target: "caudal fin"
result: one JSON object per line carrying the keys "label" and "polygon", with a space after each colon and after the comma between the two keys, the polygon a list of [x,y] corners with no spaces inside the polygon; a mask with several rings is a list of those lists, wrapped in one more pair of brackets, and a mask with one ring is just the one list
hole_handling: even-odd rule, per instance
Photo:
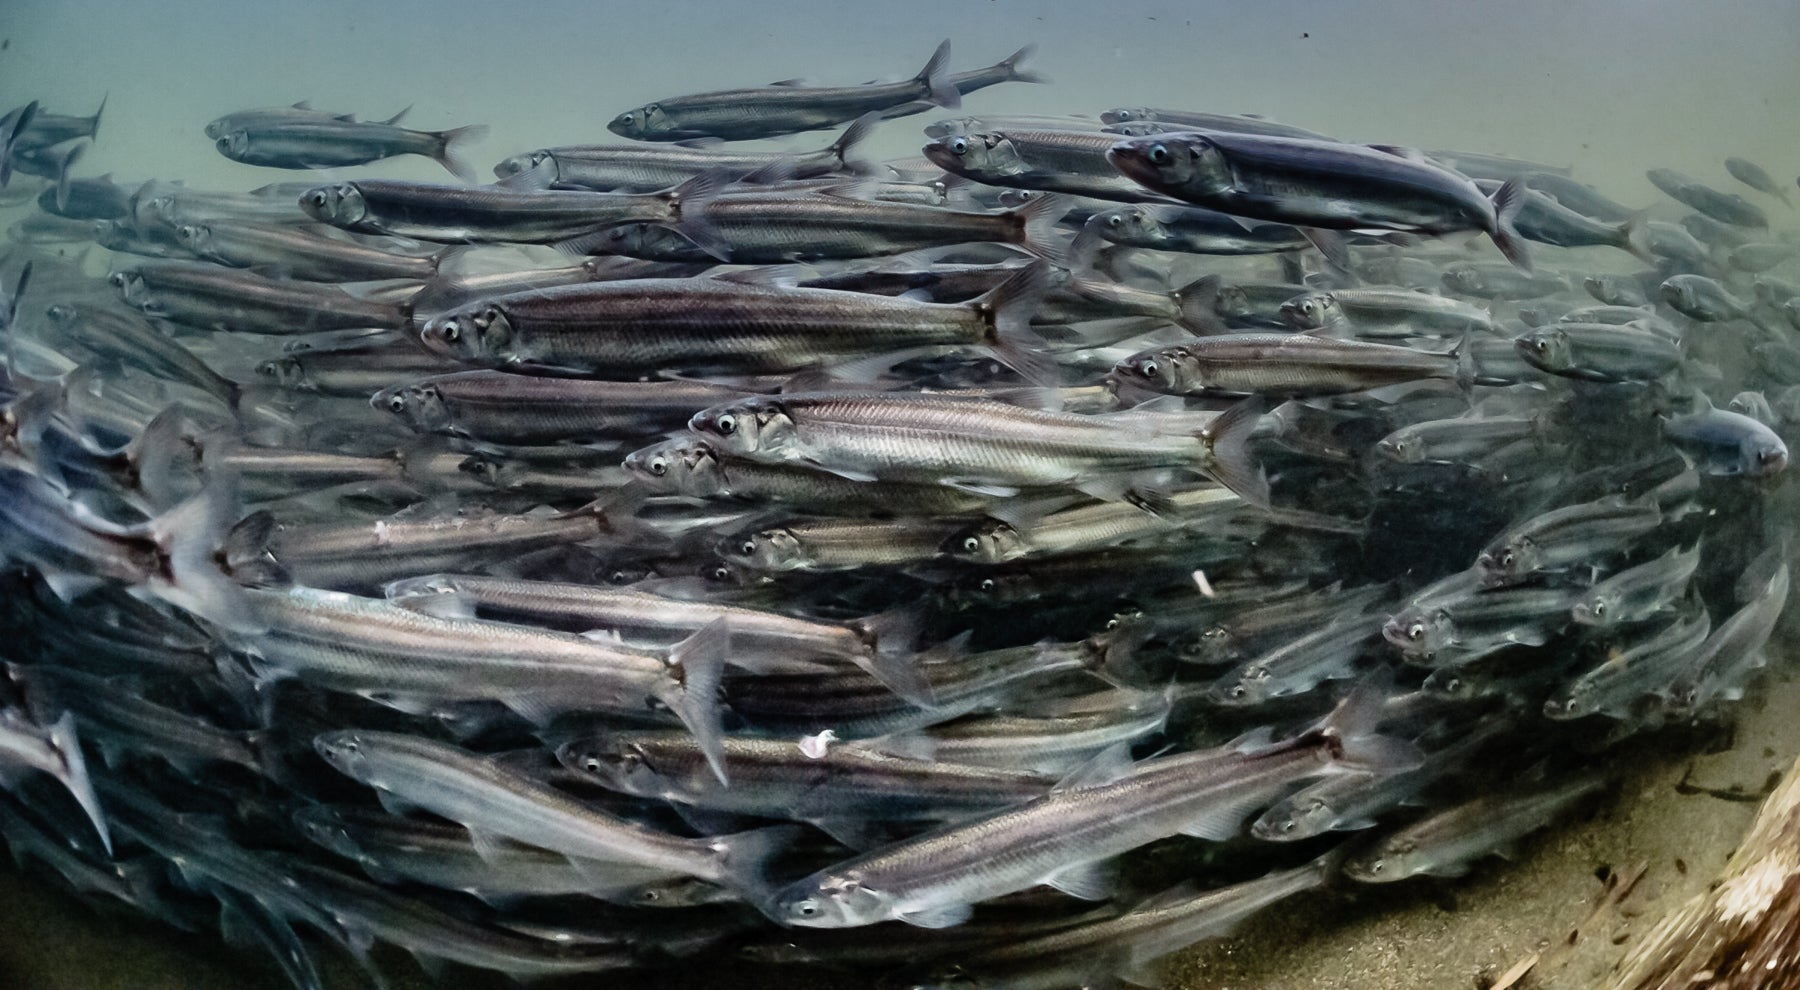
{"label": "caudal fin", "polygon": [[1180,326],[1200,336],[1224,334],[1229,329],[1217,311],[1217,303],[1222,283],[1221,277],[1213,273],[1175,289],[1173,295],[1178,305]]}
{"label": "caudal fin", "polygon": [[193,497],[151,523],[152,532],[165,557],[165,572],[153,584],[157,596],[202,618],[235,632],[254,633],[263,631],[244,591],[220,566],[219,551],[235,523],[239,506],[235,484],[215,478]]}
{"label": "caudal fin", "polygon": [[1028,381],[1040,385],[1057,385],[1060,381],[1056,363],[1031,331],[1031,321],[1041,303],[1049,283],[1049,265],[1040,261],[1024,267],[971,303],[988,321],[991,337],[989,344],[996,359],[1011,368]]}
{"label": "caudal fin", "polygon": [[1051,81],[1046,75],[1024,68],[1023,63],[1036,53],[1037,45],[1034,43],[1023,46],[998,64],[998,68],[1003,69],[1010,81],[1045,84]]}
{"label": "caudal fin", "polygon": [[730,646],[729,626],[722,617],[702,628],[672,649],[669,662],[675,676],[673,684],[659,691],[659,698],[676,713],[694,736],[697,744],[719,781],[728,784],[722,738],[723,734],[719,696],[723,673]]}
{"label": "caudal fin", "polygon": [[65,711],[49,730],[49,742],[63,763],[63,769],[57,776],[90,819],[109,856],[112,854],[112,842],[109,830],[85,763],[85,758],[78,741],[73,713]]}
{"label": "caudal fin", "polygon": [[731,174],[723,170],[714,170],[696,176],[661,194],[670,201],[674,214],[671,225],[677,232],[703,250],[722,261],[730,261],[730,246],[720,235],[710,218],[711,208],[721,192],[732,180]]}
{"label": "caudal fin", "polygon": [[801,833],[801,827],[792,825],[780,825],[716,837],[712,842],[719,851],[723,869],[719,882],[739,892],[747,902],[766,911],[773,898],[773,887],[769,879],[771,864],[789,849]]}
{"label": "caudal fin", "polygon": [[1343,771],[1391,774],[1416,768],[1423,763],[1423,754],[1412,743],[1390,736],[1379,735],[1377,730],[1383,715],[1386,700],[1383,679],[1378,678],[1360,683],[1314,730],[1332,740],[1332,764]]}
{"label": "caudal fin", "polygon": [[1257,426],[1263,411],[1263,399],[1257,395],[1241,401],[1221,413],[1199,432],[1198,437],[1208,447],[1209,457],[1206,470],[1230,490],[1254,505],[1265,506],[1270,505],[1270,487],[1264,470],[1254,459],[1249,450],[1249,441]]}
{"label": "caudal fin", "polygon": [[1506,181],[1493,195],[1492,200],[1495,211],[1495,227],[1490,235],[1496,246],[1513,265],[1527,272],[1532,271],[1532,264],[1527,250],[1525,241],[1516,228],[1515,221],[1524,204],[1529,191],[1520,177]]}
{"label": "caudal fin", "polygon": [[1619,225],[1620,247],[1646,263],[1654,266],[1658,260],[1651,248],[1650,234],[1647,211],[1639,211]]}
{"label": "caudal fin", "polygon": [[853,160],[849,157],[851,150],[863,143],[873,132],[882,119],[880,112],[872,111],[852,122],[833,144],[827,149],[837,160],[840,168],[850,168]]}
{"label": "caudal fin", "polygon": [[1057,234],[1057,225],[1072,206],[1072,200],[1058,193],[1039,197],[1006,215],[1015,218],[1020,230],[1014,245],[1061,268],[1070,268],[1066,246]]}
{"label": "caudal fin", "polygon": [[915,79],[924,85],[930,102],[942,107],[952,109],[959,108],[961,95],[951,79],[947,70],[951,47],[950,39],[944,39]]}
{"label": "caudal fin", "polygon": [[472,183],[476,181],[476,173],[468,158],[469,147],[485,138],[489,131],[488,125],[476,124],[436,133],[439,148],[433,157],[449,171],[460,179]]}

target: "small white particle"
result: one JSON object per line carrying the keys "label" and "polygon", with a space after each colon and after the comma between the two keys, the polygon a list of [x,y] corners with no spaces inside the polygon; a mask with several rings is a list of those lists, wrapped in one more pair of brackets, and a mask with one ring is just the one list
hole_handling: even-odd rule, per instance
{"label": "small white particle", "polygon": [[1194,581],[1198,589],[1203,596],[1210,598],[1217,595],[1207,578],[1203,570],[1195,570],[1192,575]]}
{"label": "small white particle", "polygon": [[799,742],[799,750],[805,757],[815,760],[824,758],[828,751],[830,744],[838,739],[833,730],[827,729],[815,735],[802,737]]}

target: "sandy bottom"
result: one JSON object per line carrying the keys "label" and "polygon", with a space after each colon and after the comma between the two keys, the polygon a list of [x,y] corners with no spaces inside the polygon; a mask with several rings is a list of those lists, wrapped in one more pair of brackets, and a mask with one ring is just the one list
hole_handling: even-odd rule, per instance
{"label": "sandy bottom", "polygon": [[[1585,817],[1528,839],[1513,862],[1491,857],[1461,880],[1408,882],[1387,890],[1358,887],[1301,899],[1263,916],[1232,938],[1195,947],[1168,963],[1168,990],[1483,990],[1533,953],[1541,959],[1516,988],[1593,988],[1666,911],[1704,889],[1724,864],[1759,805],[1678,790],[1685,773],[1693,784],[1759,794],[1771,773],[1786,769],[1800,749],[1800,682],[1770,677],[1755,701],[1746,703],[1730,750],[1707,754],[1698,743],[1644,745],[1622,785]],[[49,990],[251,990],[285,985],[265,960],[203,935],[187,935],[120,911],[92,907],[30,874],[0,869],[0,986]],[[771,980],[753,979],[733,962],[698,960],[691,966],[644,981],[660,990],[717,985],[718,963],[734,967],[734,985],[804,990],[833,986],[830,978],[786,972]],[[1604,876],[1641,869],[1643,875],[1627,896],[1612,904]],[[395,989],[430,985],[417,968],[394,953]],[[490,984],[459,970],[458,986]],[[632,986],[615,976],[601,976],[610,989]],[[867,978],[841,983],[867,990]]]}

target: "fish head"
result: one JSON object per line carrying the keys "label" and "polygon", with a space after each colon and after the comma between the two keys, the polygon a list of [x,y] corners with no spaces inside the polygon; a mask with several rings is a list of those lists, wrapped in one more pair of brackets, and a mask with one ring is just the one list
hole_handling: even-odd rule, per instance
{"label": "fish head", "polygon": [[1274,697],[1275,687],[1270,670],[1261,664],[1253,664],[1240,671],[1227,675],[1213,685],[1207,692],[1208,701],[1223,706],[1255,705]]}
{"label": "fish head", "polygon": [[1410,608],[1388,619],[1382,630],[1384,639],[1397,647],[1405,658],[1414,662],[1430,661],[1456,641],[1456,629],[1454,621],[1449,612],[1444,608],[1424,609]]}
{"label": "fish head", "polygon": [[1615,594],[1603,588],[1595,588],[1586,593],[1571,606],[1571,618],[1576,624],[1593,627],[1610,627],[1614,622],[1619,607]]}
{"label": "fish head", "polygon": [[1097,231],[1102,238],[1112,243],[1128,245],[1145,245],[1165,243],[1168,239],[1168,234],[1162,223],[1149,210],[1139,206],[1129,206],[1103,212],[1094,216],[1089,222]]}
{"label": "fish head", "polygon": [[1741,446],[1739,461],[1744,473],[1754,477],[1767,477],[1784,471],[1788,461],[1788,451],[1784,442],[1778,437],[1771,435],[1754,435],[1745,439]]}
{"label": "fish head", "polygon": [[1102,122],[1108,125],[1126,124],[1157,119],[1155,111],[1149,108],[1141,107],[1119,107],[1103,111],[1100,115]]}
{"label": "fish head", "polygon": [[1158,392],[1173,394],[1182,391],[1186,384],[1185,363],[1182,359],[1187,352],[1178,346],[1151,350],[1120,360],[1112,372],[1114,379]]}
{"label": "fish head", "polygon": [[1475,566],[1485,587],[1496,587],[1514,584],[1538,571],[1541,555],[1534,541],[1525,536],[1489,547],[1479,554]]}
{"label": "fish head", "polygon": [[1177,132],[1136,137],[1115,144],[1107,153],[1108,160],[1123,174],[1142,185],[1155,189],[1181,189],[1186,194],[1208,195],[1228,191],[1233,185],[1232,169],[1223,152],[1215,143],[1199,133],[1181,133]]}
{"label": "fish head", "polygon": [[1390,434],[1377,442],[1376,449],[1380,455],[1395,463],[1412,464],[1423,462],[1425,452],[1424,447],[1416,437],[1403,430]]}
{"label": "fish head", "polygon": [[439,389],[435,384],[427,382],[401,386],[394,386],[377,392],[370,400],[371,407],[398,417],[416,432],[436,432],[450,427],[451,419]]}
{"label": "fish head", "polygon": [[348,226],[362,222],[367,216],[367,208],[361,192],[354,183],[341,183],[316,187],[302,194],[299,200],[300,208],[315,220],[339,226]]}
{"label": "fish head", "polygon": [[945,552],[953,557],[983,563],[997,563],[1017,558],[1026,552],[1025,541],[1022,535],[1011,525],[999,520],[986,520],[954,534],[946,541]]}
{"label": "fish head", "polygon": [[516,486],[522,469],[517,468],[499,457],[488,454],[473,454],[456,463],[458,472],[472,477],[480,484],[486,487],[502,490],[511,490]]}
{"label": "fish head", "polygon": [[723,491],[716,457],[704,441],[690,437],[676,437],[627,454],[622,466],[635,481],[657,492],[693,495],[717,494]]}
{"label": "fish head", "polygon": [[609,789],[638,796],[659,796],[665,791],[660,776],[651,765],[642,746],[628,738],[603,735],[569,742],[558,747],[556,757],[565,767],[594,781]]}
{"label": "fish head", "polygon": [[75,304],[60,302],[51,305],[45,309],[45,314],[54,326],[65,330],[75,327],[80,317],[80,311]]}
{"label": "fish head", "polygon": [[1395,836],[1381,842],[1359,855],[1352,857],[1344,863],[1342,870],[1345,875],[1360,882],[1369,883],[1394,882],[1416,873],[1411,862],[1416,851],[1415,844],[1401,837]]}
{"label": "fish head", "polygon": [[419,332],[422,343],[430,350],[470,362],[496,361],[513,341],[510,323],[501,307],[493,303],[481,303],[463,310],[429,319]]}
{"label": "fish head", "polygon": [[248,152],[249,136],[247,132],[242,130],[236,130],[219,135],[214,142],[216,149],[223,155],[234,160],[240,159]]}
{"label": "fish head", "polygon": [[1676,276],[1662,282],[1658,288],[1658,295],[1668,305],[1684,315],[1695,318],[1703,318],[1707,315],[1704,307],[1696,280],[1690,277]]}
{"label": "fish head", "polygon": [[1029,171],[1011,141],[999,133],[968,133],[945,136],[927,143],[922,149],[923,155],[941,168],[957,174],[977,174],[985,176],[1004,176],[1019,175]]}
{"label": "fish head", "polygon": [[1543,704],[1542,711],[1545,717],[1554,720],[1567,720],[1579,718],[1595,713],[1598,709],[1593,697],[1594,692],[1587,680],[1578,680],[1558,694],[1546,699]]}
{"label": "fish head", "polygon": [[296,358],[292,356],[266,360],[256,365],[255,372],[259,377],[271,380],[277,385],[287,388],[299,387],[305,384],[307,377],[302,363]]}
{"label": "fish head", "polygon": [[1342,318],[1342,309],[1335,296],[1328,292],[1314,292],[1300,295],[1283,303],[1280,308],[1281,317],[1289,326],[1303,330],[1321,329]]}
{"label": "fish head", "polygon": [[747,456],[762,451],[777,451],[793,438],[793,423],[785,408],[777,399],[770,397],[755,397],[702,410],[690,419],[689,428],[710,440],[717,448],[727,453]]}
{"label": "fish head", "polygon": [[204,224],[190,223],[177,226],[175,232],[177,241],[187,250],[197,255],[205,253],[210,247],[213,234],[211,228]]}
{"label": "fish head", "polygon": [[1042,595],[1045,590],[1040,581],[1028,572],[972,575],[954,583],[949,588],[949,596],[958,608],[987,608],[1034,600]]}
{"label": "fish head", "polygon": [[107,278],[108,284],[119,291],[126,302],[136,305],[144,301],[147,288],[140,274],[128,269],[111,272]]}
{"label": "fish head", "polygon": [[795,569],[805,566],[809,559],[801,542],[789,529],[776,528],[751,533],[727,545],[724,555],[729,562],[760,571],[778,571]]}
{"label": "fish head", "polygon": [[1800,296],[1789,300],[1781,306],[1782,313],[1794,329],[1800,330]]}
{"label": "fish head", "polygon": [[352,839],[340,818],[330,809],[320,804],[301,807],[293,816],[294,823],[307,839],[333,852],[354,860],[360,858],[362,851]]}
{"label": "fish head", "polygon": [[1515,349],[1522,359],[1538,369],[1550,372],[1566,370],[1575,366],[1572,338],[1563,330],[1553,327],[1542,327],[1515,338]]}
{"label": "fish head", "polygon": [[667,116],[659,104],[652,103],[621,114],[612,119],[607,125],[608,130],[615,134],[629,138],[640,138],[661,133],[668,129],[669,123]]}
{"label": "fish head", "polygon": [[532,152],[511,156],[494,165],[493,171],[496,177],[503,179],[518,175],[533,170],[546,161],[552,161],[553,157],[548,150],[538,150]]}
{"label": "fish head", "polygon": [[323,732],[314,738],[314,748],[322,759],[343,774],[362,783],[371,783],[371,768],[361,734],[353,730]]}
{"label": "fish head", "polygon": [[630,891],[624,898],[625,902],[639,907],[675,908],[736,901],[738,896],[726,888],[714,883],[694,877],[678,877],[644,884]]}
{"label": "fish head", "polygon": [[1470,264],[1457,264],[1446,267],[1442,275],[1442,283],[1448,291],[1469,294],[1483,291],[1485,280],[1480,269]]}
{"label": "fish head", "polygon": [[1335,816],[1328,802],[1319,796],[1302,793],[1277,805],[1253,822],[1250,831],[1254,837],[1267,841],[1296,841],[1315,836],[1330,830],[1335,821]]}
{"label": "fish head", "polygon": [[1451,700],[1468,701],[1474,700],[1480,695],[1477,684],[1452,666],[1435,671],[1426,678],[1421,689],[1433,696]]}
{"label": "fish head", "polygon": [[800,881],[778,894],[773,901],[771,913],[778,923],[794,927],[835,928],[860,926],[885,919],[890,915],[891,898],[867,887],[852,873],[825,875]]}
{"label": "fish head", "polygon": [[218,139],[226,133],[226,129],[228,122],[227,118],[222,117],[212,121],[205,125],[204,130],[205,136],[210,139]]}
{"label": "fish head", "polygon": [[1179,655],[1185,661],[1203,664],[1219,664],[1238,661],[1243,658],[1243,646],[1230,628],[1221,624],[1214,624],[1203,631],[1198,635],[1180,646]]}

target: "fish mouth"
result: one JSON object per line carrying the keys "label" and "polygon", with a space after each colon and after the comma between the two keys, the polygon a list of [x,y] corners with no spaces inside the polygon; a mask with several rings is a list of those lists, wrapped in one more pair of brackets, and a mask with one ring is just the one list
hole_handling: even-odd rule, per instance
{"label": "fish mouth", "polygon": [[959,157],[955,155],[939,141],[934,141],[923,146],[921,150],[922,155],[934,164],[948,171],[956,172],[963,166]]}
{"label": "fish mouth", "polygon": [[1106,153],[1106,159],[1115,169],[1128,178],[1141,183],[1147,183],[1156,176],[1156,170],[1143,156],[1142,152],[1130,143],[1123,143],[1110,148]]}

